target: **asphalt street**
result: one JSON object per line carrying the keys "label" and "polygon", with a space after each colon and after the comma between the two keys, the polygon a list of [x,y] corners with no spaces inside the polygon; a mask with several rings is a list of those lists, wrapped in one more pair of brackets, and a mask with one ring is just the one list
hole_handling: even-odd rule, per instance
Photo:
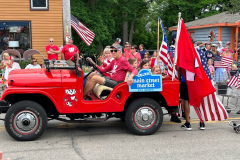
{"label": "asphalt street", "polygon": [[[231,120],[240,120],[240,115],[236,114],[237,109],[229,114],[229,120],[218,122],[210,122],[206,123],[206,131],[199,130],[199,121],[194,110],[191,110],[191,122],[193,130],[191,131],[185,131],[180,128],[181,124],[170,122],[170,117],[167,115],[164,116],[164,121],[161,127],[155,134],[147,136],[138,136],[130,133],[124,123],[117,119],[111,119],[105,122],[75,124],[56,121],[49,121],[46,130],[40,138],[34,141],[22,142],[17,141],[10,137],[5,130],[3,121],[0,121],[0,149],[3,153],[4,159],[9,158],[12,160],[40,160],[44,159],[49,160],[102,160],[111,160],[134,159],[132,160],[159,159],[169,160],[176,159],[197,159],[239,159],[240,147],[240,134],[236,133],[228,123]],[[1,118],[5,117],[3,113],[0,117]]]}

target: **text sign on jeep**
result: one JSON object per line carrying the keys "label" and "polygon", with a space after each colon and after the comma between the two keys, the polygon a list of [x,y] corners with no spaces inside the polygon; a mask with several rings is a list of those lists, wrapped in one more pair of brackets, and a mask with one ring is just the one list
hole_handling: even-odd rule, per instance
{"label": "text sign on jeep", "polygon": [[144,69],[142,69],[133,79],[133,83],[130,87],[129,85],[129,92],[147,92],[158,91],[162,91],[162,75],[160,74],[155,74],[153,75],[150,70]]}

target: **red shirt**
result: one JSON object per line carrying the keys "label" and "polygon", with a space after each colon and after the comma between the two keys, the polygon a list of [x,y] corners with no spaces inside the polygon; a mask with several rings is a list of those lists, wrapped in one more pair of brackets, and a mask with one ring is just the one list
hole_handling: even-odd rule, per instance
{"label": "red shirt", "polygon": [[116,59],[112,60],[110,64],[106,67],[104,68],[100,68],[102,67],[97,66],[101,72],[102,71],[104,73],[110,71],[112,72],[112,76],[111,74],[110,78],[111,79],[117,82],[122,81],[124,81],[126,76],[127,71],[129,71],[135,75],[139,74],[138,73],[138,71],[131,66],[125,57],[122,56],[118,59]]}
{"label": "red shirt", "polygon": [[132,51],[131,48],[128,52],[127,48],[124,52],[124,57],[125,57],[128,59],[126,60],[130,59],[128,58]]}
{"label": "red shirt", "polygon": [[152,69],[155,63],[156,57],[153,57],[151,61],[151,67]]}
{"label": "red shirt", "polygon": [[137,59],[137,62],[138,66],[137,66],[138,68],[141,62],[141,57],[140,53],[136,52],[138,53],[136,55],[132,55],[134,54],[130,52],[129,54],[125,56],[127,60],[128,59],[132,58]]}
{"label": "red shirt", "polygon": [[[59,50],[58,46],[54,45],[53,46],[49,45],[47,46],[46,47],[46,52],[51,50],[50,49],[50,48],[54,51],[59,51]],[[50,54],[46,53],[48,54],[48,59],[51,60],[54,58],[57,60],[58,60],[58,54]]]}
{"label": "red shirt", "polygon": [[79,52],[78,48],[74,45],[72,44],[71,46],[67,44],[67,45],[64,46],[62,50],[62,52],[64,55],[65,60],[71,60],[69,59],[74,60],[74,54],[79,53]]}

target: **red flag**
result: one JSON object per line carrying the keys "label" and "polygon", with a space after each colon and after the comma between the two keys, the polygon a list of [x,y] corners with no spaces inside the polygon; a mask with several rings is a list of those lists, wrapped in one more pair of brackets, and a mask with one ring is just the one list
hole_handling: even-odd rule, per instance
{"label": "red flag", "polygon": [[189,100],[189,104],[195,107],[199,107],[203,97],[215,92],[215,90],[207,76],[202,66],[199,58],[194,47],[190,37],[184,23],[182,19],[180,19],[178,25],[177,35],[176,40],[175,60],[175,64],[186,71],[186,80],[188,88]]}

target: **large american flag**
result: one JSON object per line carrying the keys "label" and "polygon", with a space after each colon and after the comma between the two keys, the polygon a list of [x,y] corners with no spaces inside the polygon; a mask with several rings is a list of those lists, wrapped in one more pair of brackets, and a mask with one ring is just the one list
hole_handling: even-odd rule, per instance
{"label": "large american flag", "polygon": [[71,15],[71,25],[73,28],[81,38],[87,45],[88,47],[91,44],[95,36],[95,34],[84,25],[78,20],[75,16]]}
{"label": "large american flag", "polygon": [[[168,75],[172,76],[173,74],[173,60],[172,56],[169,55],[168,50],[169,50],[168,46],[168,42],[166,34],[163,23],[160,19],[161,29],[162,27],[163,36],[162,43],[159,51],[159,55],[160,59],[164,64],[168,66]],[[174,78],[176,78],[176,69],[174,68],[175,75]]]}
{"label": "large american flag", "polygon": [[[201,122],[203,123],[206,121],[219,121],[227,119],[228,115],[223,105],[219,99],[216,95],[216,92],[213,93],[203,98],[201,102],[200,107],[194,107],[195,110]],[[202,52],[198,54],[202,64],[205,71],[205,72],[210,80],[212,79],[209,70],[207,63],[207,59],[204,53]],[[221,66],[225,65],[226,66],[230,64],[230,62],[229,60],[222,57]],[[212,84],[213,86],[213,83]]]}

